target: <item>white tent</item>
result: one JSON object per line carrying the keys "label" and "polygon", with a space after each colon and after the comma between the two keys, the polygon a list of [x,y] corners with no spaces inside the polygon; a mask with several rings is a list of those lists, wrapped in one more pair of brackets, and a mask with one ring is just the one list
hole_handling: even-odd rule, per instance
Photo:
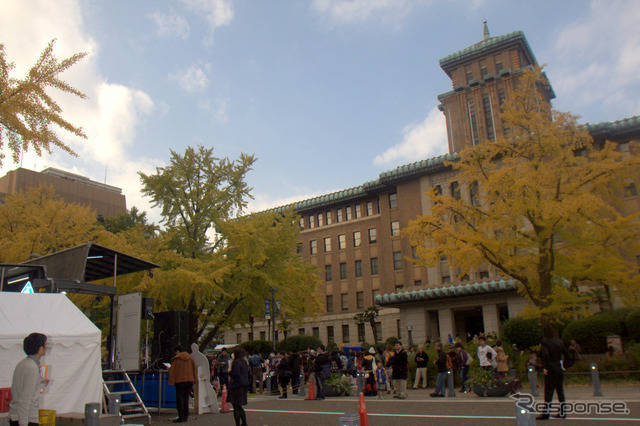
{"label": "white tent", "polygon": [[0,388],[10,387],[14,368],[17,363],[26,356],[23,350],[23,339],[32,332],[44,333],[48,338],[48,349],[40,364],[46,364],[50,381],[41,397],[40,408],[55,410],[59,413],[84,413],[85,403],[102,401],[102,380],[100,352],[101,332],[64,294],[28,294],[0,292],[0,361]]}

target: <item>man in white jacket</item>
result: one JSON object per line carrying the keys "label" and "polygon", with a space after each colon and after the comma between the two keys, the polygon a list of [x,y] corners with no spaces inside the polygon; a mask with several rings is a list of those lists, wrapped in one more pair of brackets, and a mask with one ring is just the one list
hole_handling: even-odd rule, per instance
{"label": "man in white jacket", "polygon": [[30,426],[39,424],[39,400],[41,387],[41,383],[48,383],[41,378],[40,369],[40,360],[45,354],[47,346],[47,338],[44,334],[38,333],[32,333],[23,340],[23,350],[28,356],[18,363],[15,368],[12,379],[11,391],[12,399],[10,403],[9,417],[11,426]]}

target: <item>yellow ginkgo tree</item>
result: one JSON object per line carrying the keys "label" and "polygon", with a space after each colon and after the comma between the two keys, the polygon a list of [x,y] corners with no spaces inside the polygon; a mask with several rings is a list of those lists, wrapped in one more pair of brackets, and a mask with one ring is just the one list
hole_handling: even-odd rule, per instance
{"label": "yellow ginkgo tree", "polygon": [[505,137],[464,149],[451,165],[461,188],[480,194],[477,198],[441,193],[435,187],[429,195],[432,202],[430,214],[419,217],[406,230],[420,258],[430,265],[438,263],[444,254],[452,267],[459,268],[460,276],[487,264],[520,283],[520,292],[530,301],[529,315],[540,317],[545,335],[555,334],[554,323],[577,306],[578,284],[607,281],[632,304],[639,294],[636,254],[640,253],[638,211],[625,212],[619,202],[625,186],[639,184],[640,158],[637,145],[629,144],[623,153],[615,143],[596,144],[574,115],[555,111],[540,93],[546,82],[543,72],[537,70],[523,72],[518,88],[504,106],[501,118],[508,131]]}

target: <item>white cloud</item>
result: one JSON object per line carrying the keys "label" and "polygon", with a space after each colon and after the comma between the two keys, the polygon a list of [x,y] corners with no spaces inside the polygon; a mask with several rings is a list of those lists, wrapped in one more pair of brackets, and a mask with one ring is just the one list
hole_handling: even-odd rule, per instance
{"label": "white cloud", "polygon": [[[81,126],[89,138],[81,139],[53,126],[61,140],[70,146],[80,155],[76,160],[54,148],[54,154],[37,157],[32,151],[24,155],[22,166],[36,170],[48,167],[55,167],[89,177],[94,180],[103,182],[107,167],[107,183],[123,188],[129,207],[135,205],[153,215],[148,203],[141,198],[138,170],[154,170],[153,164],[159,160],[134,158],[129,157],[137,130],[147,115],[154,111],[154,101],[142,91],[111,82],[107,83],[97,67],[98,44],[85,32],[79,0],[64,0],[53,2],[46,0],[26,2],[3,2],[3,12],[0,16],[0,38],[5,46],[8,59],[16,63],[15,77],[24,76],[54,34],[58,39],[53,54],[59,59],[68,57],[75,53],[85,51],[90,54],[64,73],[61,77],[88,95],[85,100],[54,90],[50,93],[63,110],[62,115],[73,124]],[[17,166],[10,160],[6,158],[0,172],[4,174]]]}
{"label": "white cloud", "polygon": [[216,104],[217,108],[215,112],[215,116],[218,121],[222,123],[227,123],[228,121],[228,117],[227,108],[228,100],[226,99],[219,98],[216,100]]}
{"label": "white cloud", "polygon": [[640,3],[634,0],[618,1],[613,4],[609,1],[593,0],[585,16],[566,26],[558,35],[552,48],[553,57],[549,59],[549,73],[556,92],[563,100],[567,98],[572,106],[579,111],[591,108],[598,111],[598,119],[615,120],[629,114],[640,114],[637,100],[640,95],[640,82],[637,78],[640,61]]}
{"label": "white cloud", "polygon": [[417,161],[445,153],[448,145],[447,140],[445,120],[443,115],[435,106],[429,113],[423,122],[406,126],[403,131],[404,136],[403,141],[399,144],[390,148],[383,153],[374,158],[374,164],[385,166]]}
{"label": "white cloud", "polygon": [[190,30],[190,26],[184,17],[174,14],[166,14],[157,11],[146,16],[156,24],[156,32],[159,37],[178,37],[184,40],[189,37]]}
{"label": "white cloud", "polygon": [[209,28],[209,33],[204,40],[205,45],[210,45],[213,41],[213,34],[216,29],[222,26],[228,25],[232,20],[234,16],[234,13],[231,0],[180,0],[191,11],[204,18]]}
{"label": "white cloud", "polygon": [[202,92],[209,86],[209,79],[207,75],[210,69],[210,65],[206,64],[202,66],[193,63],[188,69],[181,70],[174,74],[169,75],[170,78],[176,80],[181,88],[189,93]]}
{"label": "white cloud", "polygon": [[359,24],[371,21],[379,22],[387,24],[398,24],[411,12],[412,8],[422,3],[428,3],[428,0],[317,0],[313,0],[312,7],[317,13],[324,17],[331,23],[335,25],[344,25]]}

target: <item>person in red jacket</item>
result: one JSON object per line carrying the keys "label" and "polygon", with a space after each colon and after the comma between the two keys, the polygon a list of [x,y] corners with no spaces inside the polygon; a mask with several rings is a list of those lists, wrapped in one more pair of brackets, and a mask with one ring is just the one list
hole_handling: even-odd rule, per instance
{"label": "person in red jacket", "polygon": [[190,354],[186,352],[180,344],[175,347],[175,355],[171,362],[171,366],[169,370],[169,385],[175,385],[176,389],[176,405],[178,412],[178,418],[173,420],[176,423],[187,422],[189,411],[189,397],[197,378],[197,368],[194,360]]}

